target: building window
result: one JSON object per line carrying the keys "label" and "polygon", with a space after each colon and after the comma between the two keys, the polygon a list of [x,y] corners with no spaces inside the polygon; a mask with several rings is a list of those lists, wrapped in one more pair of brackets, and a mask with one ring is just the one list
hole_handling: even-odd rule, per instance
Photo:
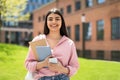
{"label": "building window", "polygon": [[45,15],[43,15],[43,22],[45,19]]}
{"label": "building window", "polygon": [[45,0],[40,0],[42,1],[41,4],[44,4],[45,2]]}
{"label": "building window", "polygon": [[80,33],[79,35],[80,31],[80,27],[78,23],[76,26],[75,24],[75,40],[78,41],[80,40]]}
{"label": "building window", "polygon": [[38,0],[33,0],[34,3],[38,3]]}
{"label": "building window", "polygon": [[92,24],[90,23],[86,23],[85,30],[85,40],[91,40],[92,30],[91,32],[92,28]]}
{"label": "building window", "polygon": [[97,3],[100,4],[105,3],[106,0],[97,0]]}
{"label": "building window", "polygon": [[81,6],[81,2],[80,1],[76,1],[75,4],[75,8],[76,12],[78,10],[80,10]]}
{"label": "building window", "polygon": [[41,20],[41,17],[38,17],[38,22],[42,21]]}
{"label": "building window", "polygon": [[32,3],[36,3],[36,0],[32,0]]}
{"label": "building window", "polygon": [[39,0],[38,1],[41,5],[41,0]]}
{"label": "building window", "polygon": [[9,25],[12,27],[15,26],[15,22],[11,21]]}
{"label": "building window", "polygon": [[104,21],[102,20],[98,20],[97,23],[97,40],[103,40],[104,38]]}
{"label": "building window", "polygon": [[47,2],[50,2],[50,0],[47,0]]}
{"label": "building window", "polygon": [[29,12],[32,12],[33,8],[33,6],[32,5],[28,5],[29,9]]}
{"label": "building window", "polygon": [[91,58],[91,51],[89,50],[85,50],[85,53],[83,53],[83,57],[87,58]]}
{"label": "building window", "polygon": [[111,22],[112,26],[111,24],[112,27],[111,31],[112,29],[111,34],[112,39],[116,40],[114,39],[120,39],[120,17],[116,17],[118,18],[112,18]]}
{"label": "building window", "polygon": [[71,37],[71,27],[69,25],[67,28],[69,37]]}
{"label": "building window", "polygon": [[104,59],[104,51],[97,51],[97,59]]}
{"label": "building window", "polygon": [[111,59],[116,61],[120,61],[120,51],[111,51]]}
{"label": "building window", "polygon": [[25,11],[25,14],[28,10],[29,12],[29,4],[27,4]]}
{"label": "building window", "polygon": [[67,8],[67,13],[71,13],[72,9],[71,11],[71,5],[68,5]]}
{"label": "building window", "polygon": [[37,5],[33,5],[33,9],[34,11]]}
{"label": "building window", "polygon": [[93,5],[93,0],[86,0],[86,7],[92,7]]}
{"label": "building window", "polygon": [[64,13],[64,9],[62,8],[60,8],[60,11],[63,16]]}
{"label": "building window", "polygon": [[30,0],[28,1],[32,3],[33,1],[34,0]]}

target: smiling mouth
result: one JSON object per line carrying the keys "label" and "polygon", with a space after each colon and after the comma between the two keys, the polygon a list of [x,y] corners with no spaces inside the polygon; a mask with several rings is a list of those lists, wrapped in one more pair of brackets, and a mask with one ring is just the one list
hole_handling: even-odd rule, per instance
{"label": "smiling mouth", "polygon": [[51,27],[56,28],[54,27],[58,27],[58,25],[51,25]]}

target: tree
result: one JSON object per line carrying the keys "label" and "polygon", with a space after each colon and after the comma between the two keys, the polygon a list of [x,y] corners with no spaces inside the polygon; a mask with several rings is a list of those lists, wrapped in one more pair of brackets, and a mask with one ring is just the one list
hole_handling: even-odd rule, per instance
{"label": "tree", "polygon": [[[2,21],[12,21],[19,22],[17,21],[27,20],[29,18],[29,14],[24,14],[23,11],[25,10],[27,2],[27,0],[0,0],[0,33],[1,33]],[[1,34],[0,35],[1,38]]]}
{"label": "tree", "polygon": [[0,0],[0,29],[2,25],[1,15],[5,12],[6,5],[5,7],[5,4],[6,0]]}
{"label": "tree", "polygon": [[[17,21],[26,19],[26,17],[29,17],[27,13],[26,15],[24,14],[23,13],[24,9],[25,10],[27,2],[27,0],[1,0],[5,2],[5,3],[3,6],[2,4],[4,12],[2,14],[2,18],[3,20],[12,21],[16,21],[17,19]],[[5,6],[5,7],[4,8],[4,6]]]}

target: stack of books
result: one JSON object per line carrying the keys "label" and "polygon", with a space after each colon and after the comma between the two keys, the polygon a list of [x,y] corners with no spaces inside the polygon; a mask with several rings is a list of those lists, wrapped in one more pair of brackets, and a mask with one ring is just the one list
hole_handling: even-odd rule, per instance
{"label": "stack of books", "polygon": [[46,40],[45,39],[41,39],[36,41],[30,42],[29,43],[32,49],[34,55],[36,59],[36,60],[41,61],[42,61],[47,57],[51,55],[51,49],[48,45],[47,47]]}

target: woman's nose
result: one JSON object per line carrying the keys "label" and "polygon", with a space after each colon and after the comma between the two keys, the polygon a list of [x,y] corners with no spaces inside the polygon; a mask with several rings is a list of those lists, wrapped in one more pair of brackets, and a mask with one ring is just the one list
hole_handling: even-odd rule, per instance
{"label": "woman's nose", "polygon": [[55,19],[54,21],[53,19],[52,23],[56,23]]}
{"label": "woman's nose", "polygon": [[52,22],[55,23],[56,21],[54,18]]}

